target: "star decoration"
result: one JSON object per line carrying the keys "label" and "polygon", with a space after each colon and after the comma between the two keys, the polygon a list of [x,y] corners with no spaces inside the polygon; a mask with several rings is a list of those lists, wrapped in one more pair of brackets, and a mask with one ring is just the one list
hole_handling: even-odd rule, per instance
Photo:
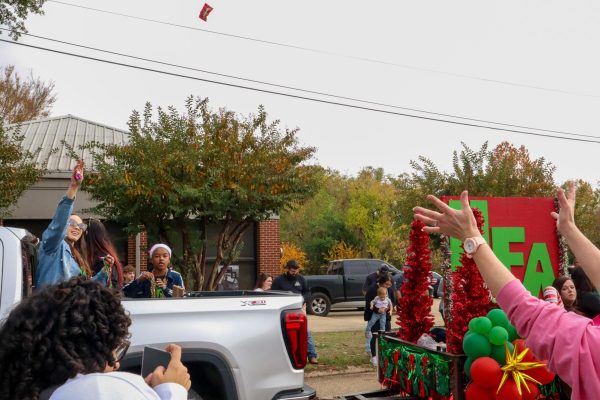
{"label": "star decoration", "polygon": [[530,392],[530,390],[526,383],[527,380],[540,385],[541,383],[524,372],[528,370],[545,366],[545,364],[540,362],[523,362],[523,360],[530,348],[525,348],[521,353],[517,354],[517,346],[515,346],[511,354],[506,343],[505,342],[506,364],[500,368],[504,373],[498,388],[497,393],[498,393],[508,378],[512,377],[516,384],[519,394],[522,395],[521,384],[525,387],[528,392]]}

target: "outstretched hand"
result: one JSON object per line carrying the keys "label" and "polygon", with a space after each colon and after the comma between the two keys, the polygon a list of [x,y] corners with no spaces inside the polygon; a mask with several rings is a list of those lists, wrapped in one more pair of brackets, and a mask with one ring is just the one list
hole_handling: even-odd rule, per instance
{"label": "outstretched hand", "polygon": [[561,188],[557,189],[557,195],[560,211],[551,213],[552,217],[556,219],[557,223],[557,230],[563,234],[569,229],[575,226],[575,218],[574,218],[576,199],[576,184],[571,180],[568,184],[567,193]]}
{"label": "outstretched hand", "polygon": [[415,219],[419,220],[427,225],[423,230],[428,233],[432,233],[443,234],[457,238],[462,241],[469,237],[481,236],[477,223],[469,204],[468,191],[463,191],[460,196],[461,206],[461,210],[455,210],[433,195],[428,195],[427,199],[435,205],[440,212],[421,207],[415,207],[413,210],[415,214]]}

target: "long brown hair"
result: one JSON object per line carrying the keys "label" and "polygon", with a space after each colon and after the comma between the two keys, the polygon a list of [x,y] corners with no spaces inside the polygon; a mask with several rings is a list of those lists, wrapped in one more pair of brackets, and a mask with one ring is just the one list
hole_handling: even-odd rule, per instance
{"label": "long brown hair", "polygon": [[256,281],[255,289],[260,288],[262,289],[262,287],[267,280],[268,278],[272,278],[272,276],[266,273],[263,272],[259,274],[257,282]]}
{"label": "long brown hair", "polygon": [[69,244],[72,256],[79,265],[82,270],[86,276],[90,277],[93,275],[89,264],[83,256],[82,253],[86,253],[83,251],[81,251],[81,244],[83,241],[81,237],[77,242],[73,243],[73,242],[67,240],[66,242]]}
{"label": "long brown hair", "polygon": [[[119,289],[123,284],[123,267],[118,257],[118,255],[111,241],[107,231],[103,223],[96,219],[90,219],[88,222],[88,228],[84,236],[88,265],[93,266],[98,259],[107,255],[107,254],[113,257],[115,261],[114,266],[117,273],[117,278]],[[113,276],[109,276],[109,280],[111,280]]]}

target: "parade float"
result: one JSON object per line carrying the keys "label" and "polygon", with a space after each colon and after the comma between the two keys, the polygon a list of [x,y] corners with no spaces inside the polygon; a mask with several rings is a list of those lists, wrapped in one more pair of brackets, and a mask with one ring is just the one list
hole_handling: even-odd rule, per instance
{"label": "parade float", "polygon": [[[459,240],[442,236],[441,245],[443,260],[442,271],[444,288],[443,307],[446,329],[446,342],[432,345],[432,340],[425,340],[435,322],[431,312],[432,300],[428,293],[428,278],[432,269],[430,251],[429,235],[422,230],[424,225],[419,221],[413,221],[411,228],[405,270],[405,280],[401,290],[400,310],[396,321],[397,331],[384,333],[378,336],[378,378],[385,390],[361,395],[347,397],[347,399],[372,398],[386,399],[525,400],[557,398],[554,374],[547,370],[544,360],[537,360],[501,310],[497,307],[473,260],[464,254]],[[555,222],[549,215],[558,208],[556,202],[550,198],[472,198],[471,203],[480,231],[497,256],[534,296],[541,296],[545,287],[551,285],[556,276],[567,274],[568,263],[566,245],[557,232]],[[461,208],[458,198],[449,197],[442,199],[453,208]]]}

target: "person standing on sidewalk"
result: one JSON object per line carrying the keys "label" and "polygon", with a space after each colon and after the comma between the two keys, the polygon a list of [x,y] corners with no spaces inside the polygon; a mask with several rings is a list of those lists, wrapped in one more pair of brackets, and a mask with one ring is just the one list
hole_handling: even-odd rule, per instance
{"label": "person standing on sidewalk", "polygon": [[[306,303],[310,298],[310,292],[306,280],[299,274],[299,265],[296,260],[291,260],[287,261],[285,268],[285,272],[274,279],[271,289],[276,290],[287,291],[303,295],[303,309],[306,313]],[[318,364],[318,357],[310,329],[308,332],[308,352],[309,362],[312,364]]]}

